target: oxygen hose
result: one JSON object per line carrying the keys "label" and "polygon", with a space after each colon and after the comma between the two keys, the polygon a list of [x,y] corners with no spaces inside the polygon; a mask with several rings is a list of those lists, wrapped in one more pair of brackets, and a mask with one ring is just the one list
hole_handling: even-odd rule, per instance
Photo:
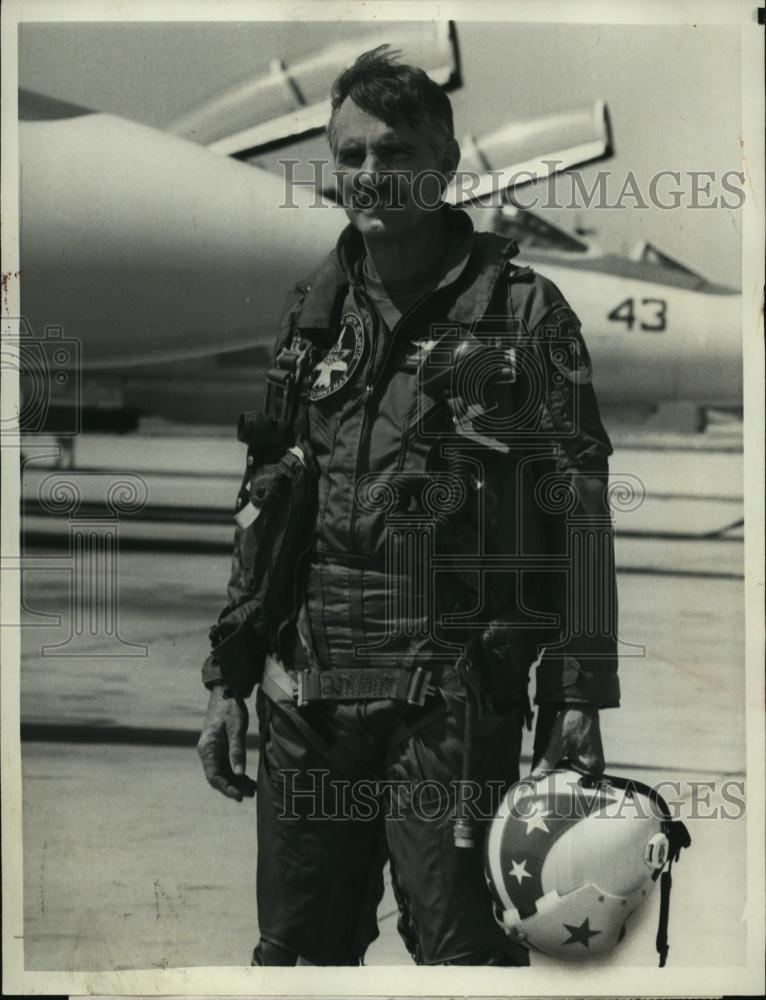
{"label": "oxygen hose", "polygon": [[468,784],[471,779],[473,759],[473,732],[475,713],[474,695],[471,687],[466,685],[466,694],[461,777],[458,790],[457,807],[457,816],[455,821],[453,835],[455,846],[459,848],[471,848],[475,845],[473,822],[466,803],[470,802],[470,795],[466,796],[468,790]]}

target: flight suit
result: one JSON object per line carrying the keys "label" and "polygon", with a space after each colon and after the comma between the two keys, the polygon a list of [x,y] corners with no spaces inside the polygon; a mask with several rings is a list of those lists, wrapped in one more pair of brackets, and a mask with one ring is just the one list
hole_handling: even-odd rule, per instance
{"label": "flight suit", "polygon": [[[357,964],[376,935],[385,861],[390,861],[402,938],[417,963],[527,964],[527,953],[509,941],[494,922],[482,872],[481,834],[503,791],[518,778],[522,727],[529,714],[527,684],[530,667],[539,658],[535,701],[542,705],[581,702],[607,707],[618,705],[614,564],[606,488],[610,442],[601,423],[590,377],[590,362],[575,316],[553,283],[511,262],[513,242],[474,230],[466,213],[444,208],[452,242],[441,281],[389,329],[364,286],[364,242],[351,226],[312,279],[297,286],[286,311],[276,349],[295,341],[315,345],[306,397],[308,438],[319,473],[317,518],[293,657],[271,663],[257,696],[261,744],[258,784],[258,906],[261,941],[253,959],[258,963]],[[382,665],[428,677],[420,699],[367,696],[330,698],[297,707],[291,686],[301,671],[344,679],[344,671],[379,670]],[[472,808],[477,845],[459,849],[453,842],[455,800],[465,768],[469,699],[478,712],[471,729],[470,776],[480,790]],[[594,502],[574,487],[583,479],[601,486]],[[242,577],[236,550],[229,595],[234,601]],[[218,679],[214,655],[202,673],[208,685]],[[607,612],[592,626],[594,593]],[[354,795],[365,787],[361,809]]]}

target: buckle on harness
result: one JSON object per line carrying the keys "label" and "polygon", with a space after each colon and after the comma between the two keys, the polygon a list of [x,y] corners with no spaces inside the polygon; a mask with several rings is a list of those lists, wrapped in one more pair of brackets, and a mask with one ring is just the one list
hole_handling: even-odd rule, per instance
{"label": "buckle on harness", "polygon": [[[409,704],[421,706],[423,705],[428,695],[434,692],[434,686],[429,684],[432,673],[418,666],[409,674],[409,681],[405,695],[405,699]],[[403,672],[405,677],[408,676],[406,672]]]}
{"label": "buckle on harness", "polygon": [[297,676],[297,705],[302,706],[312,702],[350,700],[358,701],[377,700],[402,700],[414,705],[422,706],[429,695],[434,693],[435,687],[429,683],[432,673],[419,667],[412,671],[399,668],[339,669],[301,671]]}

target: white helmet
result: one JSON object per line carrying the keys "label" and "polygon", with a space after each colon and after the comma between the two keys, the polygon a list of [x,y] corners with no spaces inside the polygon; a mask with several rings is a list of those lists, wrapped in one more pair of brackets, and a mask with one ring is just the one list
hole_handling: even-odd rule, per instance
{"label": "white helmet", "polygon": [[518,942],[565,961],[608,954],[624,936],[626,919],[646,900],[664,867],[658,945],[661,967],[667,954],[667,919],[670,885],[670,865],[691,841],[684,824],[672,819],[666,802],[652,789],[638,781],[606,776],[596,781],[571,770],[556,770],[536,782],[528,778],[510,788],[489,828],[485,845],[485,873],[494,900],[496,921]]}

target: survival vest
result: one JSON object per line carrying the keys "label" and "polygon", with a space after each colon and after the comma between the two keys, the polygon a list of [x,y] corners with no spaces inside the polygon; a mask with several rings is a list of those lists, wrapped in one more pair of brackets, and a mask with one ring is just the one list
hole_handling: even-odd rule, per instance
{"label": "survival vest", "polygon": [[[527,269],[513,266],[514,244],[491,234],[475,234],[471,259],[432,317],[442,329],[424,345],[418,375],[424,409],[418,427],[407,428],[403,454],[414,455],[412,463],[387,478],[385,489],[394,496],[388,511],[405,512],[430,503],[435,531],[453,542],[462,537],[464,553],[474,546],[477,559],[452,575],[453,590],[483,602],[483,611],[493,622],[522,607],[534,609],[524,622],[515,617],[513,642],[505,642],[503,662],[513,661],[513,686],[526,688],[526,675],[567,596],[557,594],[542,565],[552,552],[565,550],[565,505],[554,495],[569,467],[584,467],[590,462],[604,472],[611,446],[587,397],[584,416],[569,407],[579,373],[588,364],[583,345],[577,357],[554,336],[562,324],[552,324],[552,337],[539,329],[541,315],[559,310],[566,322],[576,322],[557,289]],[[320,468],[327,455],[316,455],[308,432],[309,409],[314,443],[324,446],[336,425],[337,406],[356,407],[359,396],[351,381],[341,394],[332,390],[337,369],[344,379],[355,358],[353,321],[342,312],[350,284],[334,253],[309,282],[298,286],[288,306],[267,380],[272,409],[269,420],[286,421],[280,456],[265,463],[250,447],[245,491],[240,494],[240,507],[258,491],[273,498],[239,534],[230,598],[214,634],[214,652],[224,677],[248,694],[257,679],[264,648],[277,649],[287,663],[297,598],[305,579],[307,547],[314,559],[345,570],[375,572],[379,554],[334,551],[333,524],[327,533],[327,512],[334,509],[327,475],[311,485],[309,470]],[[425,494],[434,484],[429,455],[434,453],[434,440],[444,437],[456,441],[455,448],[442,448],[439,472],[463,500],[440,508],[438,496]],[[292,437],[286,429],[291,421],[282,415],[282,381],[289,381],[293,359],[303,359]],[[352,527],[374,541],[382,535],[373,495],[368,509],[350,513]],[[592,673],[614,675],[614,636],[595,636],[601,667]],[[524,555],[529,564],[523,570],[492,569],[492,557]],[[616,680],[583,694],[603,704],[617,703]],[[340,601],[329,612],[342,611],[353,629],[360,610]],[[242,637],[259,636],[258,656],[239,644]],[[452,643],[466,643],[471,627],[453,629]],[[561,659],[573,684],[579,671],[564,652]],[[241,669],[225,668],[227,639]],[[296,442],[306,463],[282,458]],[[285,485],[296,476],[295,503],[286,503]],[[359,484],[350,472],[344,504]],[[548,697],[556,697],[557,681],[548,683]],[[320,661],[328,662],[327,650],[318,649]],[[424,650],[414,648],[409,667]],[[420,447],[422,461],[418,468],[414,452]]]}

